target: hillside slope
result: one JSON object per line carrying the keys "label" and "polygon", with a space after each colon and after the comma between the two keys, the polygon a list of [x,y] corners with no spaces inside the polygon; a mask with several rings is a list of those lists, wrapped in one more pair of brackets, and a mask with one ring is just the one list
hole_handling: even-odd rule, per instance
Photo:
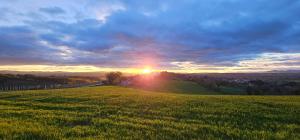
{"label": "hillside slope", "polygon": [[58,90],[28,91],[0,93],[0,139],[90,139],[106,139],[108,138],[123,139],[220,139],[300,139],[300,97],[296,96],[210,96],[190,95],[149,92],[134,89],[118,87],[94,87],[92,88],[62,89]]}
{"label": "hillside slope", "polygon": [[173,79],[163,78],[159,77],[161,78],[152,78],[146,79],[148,78],[142,79],[142,77],[140,81],[136,81],[131,87],[144,90],[159,92],[163,92],[176,93],[185,94],[204,95],[245,95],[247,94],[245,90],[246,89],[235,87],[222,86],[217,89],[211,88],[208,87],[192,81],[190,81],[179,79]]}
{"label": "hillside slope", "polygon": [[160,92],[178,93],[183,94],[188,94],[207,95],[216,95],[223,94],[220,92],[216,92],[212,90],[210,90],[194,82],[181,80],[173,80],[159,79],[161,80],[157,80],[149,82],[139,82],[143,84],[139,85],[137,85],[136,88],[139,88],[145,90]]}

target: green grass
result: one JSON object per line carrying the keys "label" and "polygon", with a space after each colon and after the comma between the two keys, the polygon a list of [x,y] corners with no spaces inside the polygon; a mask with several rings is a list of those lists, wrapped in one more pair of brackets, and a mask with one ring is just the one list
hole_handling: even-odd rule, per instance
{"label": "green grass", "polygon": [[230,87],[222,86],[221,88],[220,86],[220,91],[218,91],[222,94],[227,95],[246,95],[247,93],[245,89],[236,87]]}
{"label": "green grass", "polygon": [[211,95],[212,96],[175,94],[152,92],[120,87],[94,87],[92,88],[85,88],[37,91],[28,91],[0,93],[0,139],[169,139],[173,140],[178,139],[290,139],[300,139],[300,96],[233,96]]}
{"label": "green grass", "polygon": [[188,94],[207,95],[216,95],[223,94],[223,93],[210,90],[194,82],[189,81],[177,80],[157,80],[156,83],[154,83],[150,82],[149,84],[145,84],[141,87],[139,88],[145,89],[150,91],[165,92],[173,93]]}
{"label": "green grass", "polygon": [[156,80],[155,82],[143,83],[143,85],[136,86],[136,88],[150,91],[165,92],[174,93],[187,94],[206,95],[245,95],[247,94],[245,90],[246,89],[235,87],[228,87],[224,86],[220,87],[220,89],[216,91],[217,90],[208,89],[201,85],[191,81],[187,81],[176,79],[178,80],[164,80],[160,79],[162,80]]}

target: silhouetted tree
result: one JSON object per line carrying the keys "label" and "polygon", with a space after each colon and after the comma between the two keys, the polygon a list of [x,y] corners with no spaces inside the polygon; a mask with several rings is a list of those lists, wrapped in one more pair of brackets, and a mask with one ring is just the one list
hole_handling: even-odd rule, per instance
{"label": "silhouetted tree", "polygon": [[121,83],[122,77],[122,73],[120,72],[111,72],[107,74],[106,75],[107,84],[112,85],[117,85]]}

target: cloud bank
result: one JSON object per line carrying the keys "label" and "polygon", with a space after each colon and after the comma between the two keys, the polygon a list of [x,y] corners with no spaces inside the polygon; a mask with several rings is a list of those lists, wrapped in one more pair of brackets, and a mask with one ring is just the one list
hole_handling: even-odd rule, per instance
{"label": "cloud bank", "polygon": [[0,1],[0,64],[4,70],[6,65],[43,65],[76,66],[82,65],[100,68],[132,68],[150,66],[157,69],[193,72],[209,71],[213,72],[232,71],[258,71],[281,70],[299,70],[300,64],[299,60],[300,46],[300,2],[293,0],[279,0],[275,1],[259,0],[248,1],[244,0],[197,0],[175,1],[168,0],[164,1],[122,1],[114,0],[110,1],[82,0],[75,1],[61,0],[46,1],[32,0],[25,1],[19,0]]}

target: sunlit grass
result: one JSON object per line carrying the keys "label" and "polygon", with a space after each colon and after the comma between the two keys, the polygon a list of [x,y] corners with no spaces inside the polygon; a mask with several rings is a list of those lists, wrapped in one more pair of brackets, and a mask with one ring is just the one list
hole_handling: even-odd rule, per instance
{"label": "sunlit grass", "polygon": [[218,95],[214,96],[173,94],[166,93],[152,92],[120,87],[97,87],[93,88],[85,88],[35,91],[28,91],[0,93],[0,139],[109,139],[186,139],[295,139],[300,139],[300,97],[296,96],[222,96]]}

